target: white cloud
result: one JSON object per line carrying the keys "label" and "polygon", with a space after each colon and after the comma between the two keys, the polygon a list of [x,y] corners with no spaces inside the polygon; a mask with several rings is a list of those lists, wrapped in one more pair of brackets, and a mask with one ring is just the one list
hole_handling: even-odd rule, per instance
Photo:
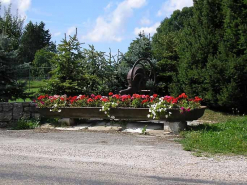
{"label": "white cloud", "polygon": [[106,17],[100,16],[96,19],[96,23],[93,29],[94,30],[89,31],[86,35],[82,36],[83,41],[84,40],[88,40],[96,42],[105,41],[114,41],[119,42],[123,40],[122,34],[123,34],[125,29],[124,27],[127,21],[133,14],[133,9],[135,9],[140,8],[146,4],[146,0],[124,0],[119,4],[113,12],[109,13]]}
{"label": "white cloud", "polygon": [[172,14],[174,10],[182,10],[182,8],[187,7],[193,6],[193,0],[166,0],[168,1],[164,2],[161,8],[158,12],[157,15],[159,16],[163,16],[168,17]]}
{"label": "white cloud", "polygon": [[113,3],[111,2],[103,9],[106,11],[110,10],[113,5]]}
{"label": "white cloud", "polygon": [[152,26],[151,27],[147,27],[135,28],[134,32],[136,36],[137,35],[139,34],[139,33],[144,31],[145,34],[150,34],[152,36],[155,32],[156,34],[156,30],[160,25],[160,23],[158,22],[156,23]]}
{"label": "white cloud", "polygon": [[57,32],[52,34],[55,38],[56,37],[61,35],[61,32]]}
{"label": "white cloud", "polygon": [[25,16],[26,15],[25,12],[30,8],[31,4],[31,0],[1,0],[3,6],[7,7],[10,3],[12,5],[11,9],[12,13],[16,13],[16,10],[18,10],[18,12],[21,16]]}
{"label": "white cloud", "polygon": [[68,27],[67,34],[68,35],[73,36],[76,32],[76,27],[74,26],[69,28]]}
{"label": "white cloud", "polygon": [[151,20],[145,17],[143,17],[140,22],[141,25],[150,25],[151,24]]}

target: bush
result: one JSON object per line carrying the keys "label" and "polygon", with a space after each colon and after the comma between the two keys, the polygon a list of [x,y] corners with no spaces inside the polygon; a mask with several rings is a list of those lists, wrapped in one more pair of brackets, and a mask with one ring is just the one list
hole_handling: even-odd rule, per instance
{"label": "bush", "polygon": [[18,119],[16,126],[13,128],[16,130],[21,130],[30,129],[34,129],[38,127],[39,125],[39,121],[37,120],[32,119],[30,120],[20,119],[19,121]]}

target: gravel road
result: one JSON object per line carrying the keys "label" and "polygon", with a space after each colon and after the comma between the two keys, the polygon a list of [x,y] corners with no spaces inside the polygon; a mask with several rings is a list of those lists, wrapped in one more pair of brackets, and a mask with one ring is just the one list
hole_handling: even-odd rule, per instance
{"label": "gravel road", "polygon": [[216,157],[210,158],[193,156],[190,152],[183,151],[181,145],[173,141],[172,137],[161,138],[153,136],[134,135],[119,133],[60,131],[33,130],[29,131],[14,131],[0,130],[0,184],[23,184],[27,185],[40,184],[111,184],[132,184],[136,185],[147,184],[215,184],[247,184],[247,159],[241,156],[229,157]]}

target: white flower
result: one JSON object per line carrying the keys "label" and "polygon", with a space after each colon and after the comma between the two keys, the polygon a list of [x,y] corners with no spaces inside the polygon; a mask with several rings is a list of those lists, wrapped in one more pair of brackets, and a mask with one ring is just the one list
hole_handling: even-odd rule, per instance
{"label": "white flower", "polygon": [[168,118],[168,115],[167,115],[164,117]]}
{"label": "white flower", "polygon": [[110,115],[106,115],[109,117],[110,117]]}
{"label": "white flower", "polygon": [[149,114],[146,116],[149,118],[152,116]]}
{"label": "white flower", "polygon": [[169,112],[170,116],[172,113],[173,112]]}
{"label": "white flower", "polygon": [[50,112],[52,112],[52,109],[50,109]]}
{"label": "white flower", "polygon": [[104,113],[107,114],[106,110]]}
{"label": "white flower", "polygon": [[115,119],[115,116],[111,116],[111,119]]}
{"label": "white flower", "polygon": [[149,109],[149,112],[151,112],[151,109]]}
{"label": "white flower", "polygon": [[61,112],[61,109],[59,109],[58,112]]}
{"label": "white flower", "polygon": [[57,104],[54,104],[54,107],[57,107]]}
{"label": "white flower", "polygon": [[110,110],[110,108],[107,109]]}
{"label": "white flower", "polygon": [[102,109],[104,109],[104,106],[102,106]]}
{"label": "white flower", "polygon": [[99,111],[102,111],[102,109],[99,109]]}

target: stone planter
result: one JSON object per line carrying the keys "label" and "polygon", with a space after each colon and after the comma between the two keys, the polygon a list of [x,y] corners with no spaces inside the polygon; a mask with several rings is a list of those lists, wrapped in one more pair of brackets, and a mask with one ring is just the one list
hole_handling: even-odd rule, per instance
{"label": "stone planter", "polygon": [[[51,112],[49,108],[37,108],[37,109],[43,117],[47,117],[70,118],[81,118],[88,119],[92,118],[109,119],[104,113],[105,112],[98,111],[102,108],[98,107],[77,107],[73,108],[67,107],[69,108],[60,108],[62,112]],[[164,130],[167,132],[178,132],[184,129],[185,129],[186,125],[187,125],[186,121],[191,121],[196,120],[201,117],[204,113],[206,107],[202,106],[202,107],[193,110],[189,112],[182,113],[181,114],[179,109],[171,109],[167,110],[173,114],[168,118],[162,117],[160,117],[160,123],[164,123]],[[115,116],[115,119],[130,120],[142,121],[147,120],[153,120],[147,117],[149,113],[149,109],[147,108],[128,108],[122,107],[124,108],[113,108],[109,111],[111,116]]]}

